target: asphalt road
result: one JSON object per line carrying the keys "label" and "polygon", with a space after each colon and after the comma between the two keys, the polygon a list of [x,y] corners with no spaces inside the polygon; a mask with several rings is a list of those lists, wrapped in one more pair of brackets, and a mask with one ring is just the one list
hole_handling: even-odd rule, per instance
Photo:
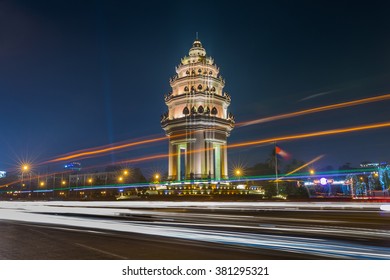
{"label": "asphalt road", "polygon": [[360,204],[320,204],[311,205],[278,203],[274,204],[198,203],[185,204],[167,203],[65,203],[1,202],[0,207],[0,259],[18,260],[47,259],[77,260],[82,259],[166,259],[170,260],[181,259],[325,259],[390,259],[390,212],[381,210],[380,205]]}

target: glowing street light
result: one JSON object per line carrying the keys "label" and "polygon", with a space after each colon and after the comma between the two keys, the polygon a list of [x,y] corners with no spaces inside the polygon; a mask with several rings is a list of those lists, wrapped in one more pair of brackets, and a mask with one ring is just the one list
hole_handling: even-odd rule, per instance
{"label": "glowing street light", "polygon": [[40,181],[40,186],[42,186],[42,188],[45,184],[46,183],[42,181],[41,183]]}
{"label": "glowing street light", "polygon": [[123,177],[119,177],[118,180],[120,182],[124,181],[123,180]]}
{"label": "glowing street light", "polygon": [[129,171],[128,170],[124,170],[123,173],[126,177],[129,173]]}
{"label": "glowing street light", "polygon": [[23,164],[22,164],[20,168],[21,170],[21,180],[23,187],[24,185],[23,183],[24,179],[24,173],[29,171],[30,169],[30,168],[29,164],[25,164],[27,163]]}
{"label": "glowing street light", "polygon": [[310,169],[309,173],[310,171],[310,175],[314,175],[315,173],[316,172],[312,169]]}
{"label": "glowing street light", "polygon": [[62,182],[62,185],[65,185],[66,183],[66,181],[64,179]]}
{"label": "glowing street light", "polygon": [[243,175],[243,171],[240,169],[238,168],[234,170],[234,173],[236,177],[239,177]]}

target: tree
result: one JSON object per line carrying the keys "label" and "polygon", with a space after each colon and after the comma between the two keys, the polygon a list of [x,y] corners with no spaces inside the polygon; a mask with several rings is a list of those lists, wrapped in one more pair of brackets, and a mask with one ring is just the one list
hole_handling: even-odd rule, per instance
{"label": "tree", "polygon": [[275,173],[275,169],[271,167],[270,167],[268,163],[258,163],[253,166],[248,168],[245,172],[248,176],[257,176],[268,175],[272,175]]}
{"label": "tree", "polygon": [[351,163],[350,162],[346,162],[345,164],[339,167],[339,170],[346,170],[355,169],[349,165],[351,165]]}
{"label": "tree", "polygon": [[[288,173],[293,171],[301,167],[306,164],[304,161],[300,160],[294,158],[294,159],[290,160],[292,161],[286,165],[285,169],[285,173]],[[307,167],[305,167],[301,169],[296,172],[302,173],[303,172],[307,172],[310,170],[308,170],[309,168]]]}

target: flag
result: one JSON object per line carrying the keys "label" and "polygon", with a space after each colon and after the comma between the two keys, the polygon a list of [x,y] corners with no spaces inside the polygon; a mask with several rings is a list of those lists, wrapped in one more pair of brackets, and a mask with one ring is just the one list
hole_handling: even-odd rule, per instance
{"label": "flag", "polygon": [[290,158],[290,154],[283,150],[277,145],[275,145],[275,154],[280,157],[281,157],[286,160],[288,160]]}

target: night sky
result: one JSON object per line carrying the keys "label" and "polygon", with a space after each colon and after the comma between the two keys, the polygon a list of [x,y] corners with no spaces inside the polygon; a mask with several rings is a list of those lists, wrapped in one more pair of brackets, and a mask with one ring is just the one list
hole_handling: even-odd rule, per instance
{"label": "night sky", "polygon": [[[1,99],[0,170],[13,169],[21,160],[36,164],[73,151],[140,138],[144,139],[164,135],[160,125],[160,115],[167,110],[163,96],[170,91],[169,80],[183,56],[187,55],[197,32],[209,56],[214,57],[226,82],[225,90],[232,98],[230,110],[239,122],[336,103],[390,93],[390,23],[388,16],[390,5],[387,1],[240,1],[227,5],[225,1],[31,1],[0,1],[0,93]],[[331,165],[337,168],[347,162],[355,166],[364,161],[390,161],[390,127],[368,131],[283,142],[278,143],[295,158],[308,161],[323,153],[325,158],[314,164],[316,168]],[[389,101],[374,103],[234,129],[228,143],[390,121]],[[99,163],[103,164],[158,153],[167,153],[167,141],[103,157],[80,161],[86,167]],[[231,166],[238,164],[249,166],[266,160],[272,149],[272,144],[229,150],[229,162]],[[147,174],[151,170],[167,170],[167,159],[139,164]],[[63,164],[52,164],[51,169],[59,169]]]}

